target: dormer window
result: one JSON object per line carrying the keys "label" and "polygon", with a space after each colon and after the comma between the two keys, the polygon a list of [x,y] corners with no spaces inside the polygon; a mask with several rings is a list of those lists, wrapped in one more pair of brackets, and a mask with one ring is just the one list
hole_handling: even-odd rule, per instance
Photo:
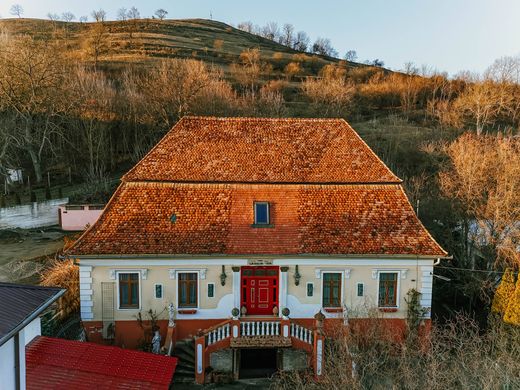
{"label": "dormer window", "polygon": [[269,226],[270,224],[270,206],[268,202],[254,202],[254,225],[257,226]]}

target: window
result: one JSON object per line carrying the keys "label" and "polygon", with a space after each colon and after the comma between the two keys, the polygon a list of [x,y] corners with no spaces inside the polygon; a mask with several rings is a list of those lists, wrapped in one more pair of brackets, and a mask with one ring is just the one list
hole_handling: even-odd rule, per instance
{"label": "window", "polygon": [[341,307],[341,285],[342,273],[323,273],[323,307]]}
{"label": "window", "polygon": [[163,285],[161,284],[155,284],[155,298],[158,299],[162,299],[163,297]]}
{"label": "window", "polygon": [[139,273],[118,273],[119,291],[119,309],[139,309]]}
{"label": "window", "polygon": [[214,283],[208,283],[207,288],[207,294],[208,298],[212,298],[214,297],[215,285]]}
{"label": "window", "polygon": [[379,272],[379,297],[378,299],[379,307],[397,307],[397,292],[398,272]]}
{"label": "window", "polygon": [[257,225],[269,225],[270,223],[269,203],[267,202],[254,202],[254,224]]}
{"label": "window", "polygon": [[309,282],[308,284],[307,282],[307,297],[312,297],[313,295],[314,286],[313,283]]}
{"label": "window", "polygon": [[362,283],[358,283],[357,286],[357,295],[358,297],[362,297],[364,294],[364,284]]}
{"label": "window", "polygon": [[198,304],[198,299],[197,282],[198,273],[178,273],[178,304],[179,308],[196,308]]}

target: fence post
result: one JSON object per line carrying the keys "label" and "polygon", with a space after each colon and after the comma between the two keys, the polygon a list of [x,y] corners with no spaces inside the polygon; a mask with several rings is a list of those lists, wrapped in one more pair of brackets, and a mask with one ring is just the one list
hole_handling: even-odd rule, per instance
{"label": "fence post", "polygon": [[196,338],[195,343],[195,379],[197,384],[204,384],[205,382],[206,361],[205,356],[205,336],[203,333],[199,333]]}

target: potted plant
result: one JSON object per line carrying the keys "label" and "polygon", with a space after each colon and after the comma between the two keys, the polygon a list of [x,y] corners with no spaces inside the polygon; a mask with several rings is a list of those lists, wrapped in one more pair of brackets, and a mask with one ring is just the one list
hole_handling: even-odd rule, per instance
{"label": "potted plant", "polygon": [[232,316],[232,317],[234,320],[238,319],[239,313],[240,315],[240,311],[237,307],[233,308],[231,312]]}
{"label": "potted plant", "polygon": [[289,308],[286,307],[282,309],[282,316],[284,320],[287,320],[290,313],[290,312]]}

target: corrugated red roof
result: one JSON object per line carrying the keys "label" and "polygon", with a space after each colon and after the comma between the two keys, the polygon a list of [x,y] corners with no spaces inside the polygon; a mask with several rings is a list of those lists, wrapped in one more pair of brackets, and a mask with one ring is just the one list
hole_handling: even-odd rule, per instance
{"label": "corrugated red roof", "polygon": [[98,390],[111,389],[168,389],[173,378],[177,362],[176,358],[90,343],[51,338],[40,336],[33,340],[26,348],[26,377],[27,389],[41,390],[52,389],[94,389]]}
{"label": "corrugated red roof", "polygon": [[[400,255],[445,256],[446,252],[432,238],[416,216],[400,184],[359,185],[218,184],[147,183],[130,182],[121,185],[99,219],[76,243],[68,254],[75,255],[148,254],[293,254]],[[266,201],[270,203],[272,228],[258,228],[253,226],[253,201]],[[170,218],[174,213],[177,220],[173,223]]]}
{"label": "corrugated red roof", "polygon": [[399,183],[400,181],[366,144],[344,119],[252,118],[183,117],[142,160],[124,176],[123,181],[221,182],[267,183]]}

